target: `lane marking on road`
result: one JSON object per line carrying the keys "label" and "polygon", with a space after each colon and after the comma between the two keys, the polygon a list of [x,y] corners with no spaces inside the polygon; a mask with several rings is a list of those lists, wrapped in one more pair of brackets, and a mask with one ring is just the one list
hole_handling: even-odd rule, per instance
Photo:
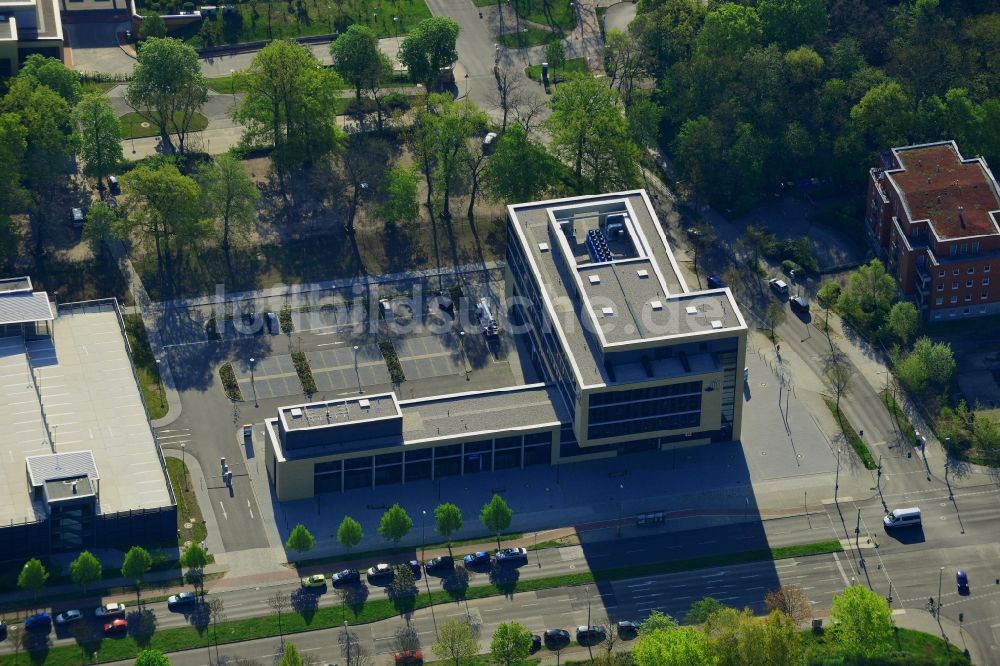
{"label": "lane marking on road", "polygon": [[247,499],[247,504],[251,519],[254,519],[254,517],[250,501],[251,500]]}
{"label": "lane marking on road", "polygon": [[228,516],[221,500],[220,499],[219,503],[223,513],[225,519],[228,520]]}
{"label": "lane marking on road", "polygon": [[344,341],[340,341],[336,342],[326,343],[322,343],[315,345],[318,347],[332,346],[345,344]]}
{"label": "lane marking on road", "polygon": [[833,557],[837,568],[841,576],[843,582],[845,586],[849,586],[850,584],[849,580],[841,563],[837,553],[833,553]]}

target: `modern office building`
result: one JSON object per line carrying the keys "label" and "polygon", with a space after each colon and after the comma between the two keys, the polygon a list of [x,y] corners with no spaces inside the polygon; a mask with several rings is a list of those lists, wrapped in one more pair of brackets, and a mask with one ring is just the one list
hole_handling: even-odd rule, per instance
{"label": "modern office building", "polygon": [[97,547],[127,548],[133,545],[158,545],[176,541],[176,506],[136,377],[121,316],[114,299],[52,307],[45,292],[34,292],[29,278],[0,280],[0,420],[5,426],[0,443],[0,539],[3,561]]}
{"label": "modern office building", "polygon": [[315,492],[336,491],[545,464],[552,465],[639,452],[731,441],[740,437],[747,326],[728,288],[691,291],[679,271],[668,242],[644,190],[509,206],[505,306],[503,310],[510,334],[528,336],[532,360],[544,383],[399,401],[393,392],[286,407],[266,423],[266,464],[279,501],[311,497]]}
{"label": "modern office building", "polygon": [[37,53],[45,56],[63,60],[64,37],[60,17],[59,0],[0,0],[0,79],[16,74],[20,65],[29,55]]}
{"label": "modern office building", "polygon": [[870,170],[866,215],[866,231],[879,256],[896,278],[902,293],[915,301],[928,320],[983,316],[1000,313],[1000,292],[992,281],[992,266],[1000,266],[1000,187],[982,157],[963,158],[955,141],[900,147],[882,155],[882,166]]}

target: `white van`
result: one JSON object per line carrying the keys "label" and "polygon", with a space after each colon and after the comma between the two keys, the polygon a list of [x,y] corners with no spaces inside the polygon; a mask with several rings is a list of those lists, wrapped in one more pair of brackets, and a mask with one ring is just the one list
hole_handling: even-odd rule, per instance
{"label": "white van", "polygon": [[921,512],[919,508],[913,507],[893,510],[884,517],[883,522],[886,528],[908,527],[921,525]]}

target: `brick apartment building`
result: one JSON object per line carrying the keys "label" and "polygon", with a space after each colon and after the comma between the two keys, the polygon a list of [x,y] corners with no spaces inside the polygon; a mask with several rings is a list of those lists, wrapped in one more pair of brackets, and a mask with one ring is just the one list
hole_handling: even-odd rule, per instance
{"label": "brick apartment building", "polygon": [[913,299],[929,321],[1000,314],[1000,291],[995,284],[994,273],[1000,270],[1000,188],[983,158],[963,158],[954,140],[899,148],[883,154],[881,167],[870,169],[868,196],[865,218],[867,232],[879,256],[896,279],[903,294]]}

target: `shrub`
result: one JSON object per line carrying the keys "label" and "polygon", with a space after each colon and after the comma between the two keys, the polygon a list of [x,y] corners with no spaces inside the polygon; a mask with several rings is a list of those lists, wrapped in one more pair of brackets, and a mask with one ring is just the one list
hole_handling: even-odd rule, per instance
{"label": "shrub", "polygon": [[397,384],[405,381],[405,375],[402,367],[400,363],[396,352],[390,340],[379,341],[379,348],[386,362],[392,382]]}
{"label": "shrub", "polygon": [[790,275],[794,272],[795,276],[799,276],[803,275],[803,270],[801,266],[795,262],[791,260],[786,259],[781,262],[781,266],[784,273]]}
{"label": "shrub", "polygon": [[403,94],[399,92],[393,92],[385,97],[383,101],[385,106],[391,111],[408,111],[411,105],[409,99]]}
{"label": "shrub", "polygon": [[279,319],[281,331],[284,333],[289,334],[294,331],[294,327],[291,316],[291,310],[289,306],[284,306],[279,313]]}
{"label": "shrub", "polygon": [[306,355],[302,352],[293,352],[292,357],[294,365],[302,386],[303,392],[308,395],[316,393],[317,389]]}
{"label": "shrub", "polygon": [[233,368],[231,363],[227,362],[222,365],[219,371],[221,380],[227,396],[234,401],[242,401],[242,394]]}

